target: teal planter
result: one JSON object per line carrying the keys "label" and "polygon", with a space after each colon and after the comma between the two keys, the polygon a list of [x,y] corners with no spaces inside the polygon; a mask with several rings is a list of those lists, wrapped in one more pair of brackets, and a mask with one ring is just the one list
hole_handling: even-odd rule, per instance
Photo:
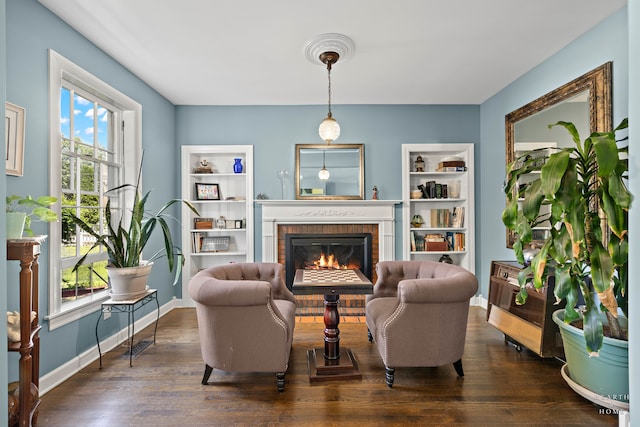
{"label": "teal planter", "polygon": [[577,384],[590,391],[611,400],[628,403],[629,398],[628,347],[628,342],[607,337],[604,337],[603,345],[598,357],[589,357],[586,348],[586,344],[582,330],[564,323],[564,310],[556,310],[552,316],[553,320],[559,327],[563,342],[569,377]]}
{"label": "teal planter", "polygon": [[18,239],[22,238],[23,233],[25,224],[26,217],[26,213],[22,212],[6,212],[6,239]]}

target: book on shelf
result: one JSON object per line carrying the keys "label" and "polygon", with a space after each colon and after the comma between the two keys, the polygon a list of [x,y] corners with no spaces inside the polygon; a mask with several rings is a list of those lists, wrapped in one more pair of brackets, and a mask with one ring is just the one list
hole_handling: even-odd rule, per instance
{"label": "book on shelf", "polygon": [[448,250],[455,251],[465,251],[465,233],[459,232],[446,232],[446,239],[448,246]]}
{"label": "book on shelf", "polygon": [[430,224],[431,227],[450,227],[450,210],[444,208],[442,209],[431,209],[430,214],[431,223]]}
{"label": "book on shelf", "polygon": [[410,233],[410,241],[411,239],[410,245],[411,251],[416,251],[416,243],[415,234],[413,230]]}
{"label": "book on shelf", "polygon": [[445,241],[445,236],[439,233],[431,233],[424,236],[424,240],[427,242],[441,242]]}
{"label": "book on shelf", "polygon": [[465,207],[462,206],[458,207],[454,207],[452,211],[452,217],[451,226],[455,228],[462,228],[464,225],[464,208]]}
{"label": "book on shelf", "polygon": [[201,252],[202,242],[205,233],[199,232],[195,232],[193,233],[192,234],[192,243],[193,253],[197,253]]}
{"label": "book on shelf", "polygon": [[466,164],[464,160],[450,160],[446,161],[442,161],[438,163],[438,167],[462,167],[466,166]]}
{"label": "book on shelf", "polygon": [[467,171],[467,167],[465,166],[445,166],[436,168],[437,173],[438,172],[462,172]]}

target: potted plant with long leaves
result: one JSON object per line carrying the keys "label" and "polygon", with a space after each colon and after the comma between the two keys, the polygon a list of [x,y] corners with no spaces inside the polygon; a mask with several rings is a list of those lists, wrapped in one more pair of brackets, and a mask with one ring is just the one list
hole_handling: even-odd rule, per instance
{"label": "potted plant with long leaves", "polygon": [[[184,256],[180,248],[174,245],[168,221],[178,221],[167,210],[176,203],[183,203],[197,215],[198,211],[189,201],[182,199],[172,199],[165,203],[156,214],[150,214],[145,210],[151,191],[142,194],[140,190],[141,169],[136,184],[125,184],[109,190],[105,193],[112,194],[132,188],[135,194],[130,210],[130,219],[122,213],[114,216],[111,207],[111,199],[107,200],[104,214],[106,230],[104,232],[96,231],[95,225],[75,215],[70,216],[72,223],[77,225],[85,232],[92,236],[95,240],[87,252],[81,257],[73,268],[75,273],[95,247],[103,246],[108,255],[107,271],[113,299],[126,299],[144,293],[146,289],[146,280],[154,261],[163,256],[167,256],[169,271],[174,273],[173,286],[178,282],[185,260]],[[157,227],[161,230],[164,244],[162,248],[146,260],[142,260],[142,253]],[[94,271],[102,280],[107,280]]]}
{"label": "potted plant with long leaves", "polygon": [[[566,300],[566,308],[554,313],[554,320],[559,326],[563,339],[569,374],[565,378],[606,399],[628,401],[628,373],[614,374],[606,368],[576,368],[572,362],[590,360],[602,364],[608,359],[610,342],[619,343],[627,351],[627,337],[623,318],[627,316],[628,262],[628,211],[632,202],[632,196],[625,185],[628,178],[628,136],[616,141],[616,134],[629,126],[626,118],[613,131],[592,134],[582,142],[573,123],[560,121],[548,127],[562,126],[571,134],[574,146],[555,149],[551,154],[537,153],[525,153],[508,166],[505,189],[507,204],[502,216],[504,224],[516,233],[516,240],[513,247],[518,261],[527,266],[519,276],[520,290],[516,297],[516,304],[526,303],[530,282],[536,290],[540,290],[550,274],[555,278],[554,294],[558,301]],[[529,263],[525,263],[525,253],[530,247],[535,227],[546,222],[550,225],[550,231]],[[564,325],[580,323],[581,345],[568,345]],[[626,381],[626,392],[623,385],[600,385],[602,378],[617,376]],[[538,178],[521,187],[521,177],[538,171]],[[570,350],[577,347],[580,354],[574,355]],[[539,161],[542,154],[545,162]]]}

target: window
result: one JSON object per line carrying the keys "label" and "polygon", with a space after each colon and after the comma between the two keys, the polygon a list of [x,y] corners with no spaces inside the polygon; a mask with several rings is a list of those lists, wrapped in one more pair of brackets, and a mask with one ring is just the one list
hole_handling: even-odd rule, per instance
{"label": "window", "polygon": [[[104,230],[104,212],[107,190],[134,180],[137,174],[141,150],[140,124],[141,116],[140,105],[51,50],[49,54],[50,102],[50,194],[60,199],[60,222],[50,224],[50,235],[49,327],[54,329],[98,309],[101,302],[108,297],[106,290],[106,273],[107,255],[103,248],[94,248],[86,259],[83,267],[74,272],[72,270],[79,258],[85,254],[94,242],[92,236],[85,233],[70,221],[71,214],[93,222],[96,231]],[[128,203],[124,198],[133,196],[124,191],[121,199],[111,197],[112,210]]]}

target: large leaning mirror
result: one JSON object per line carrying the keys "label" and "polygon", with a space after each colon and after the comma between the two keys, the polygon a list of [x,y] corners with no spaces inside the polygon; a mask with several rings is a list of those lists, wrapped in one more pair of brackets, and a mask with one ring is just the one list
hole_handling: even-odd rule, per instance
{"label": "large leaning mirror", "polygon": [[337,145],[319,144],[296,144],[296,199],[364,199],[364,146],[360,144],[341,144]]}
{"label": "large leaning mirror", "polygon": [[[549,129],[548,125],[562,120],[574,123],[582,139],[586,138],[592,132],[610,131],[612,126],[612,116],[611,83],[612,63],[608,62],[599,67],[554,90],[510,113],[505,116],[506,152],[506,164],[512,163],[518,155],[533,149],[572,146],[573,142],[564,128],[556,127]],[[507,229],[507,247],[511,248],[516,239],[514,233]],[[534,238],[537,233],[543,240],[548,230],[542,225],[539,230],[534,230]]]}

